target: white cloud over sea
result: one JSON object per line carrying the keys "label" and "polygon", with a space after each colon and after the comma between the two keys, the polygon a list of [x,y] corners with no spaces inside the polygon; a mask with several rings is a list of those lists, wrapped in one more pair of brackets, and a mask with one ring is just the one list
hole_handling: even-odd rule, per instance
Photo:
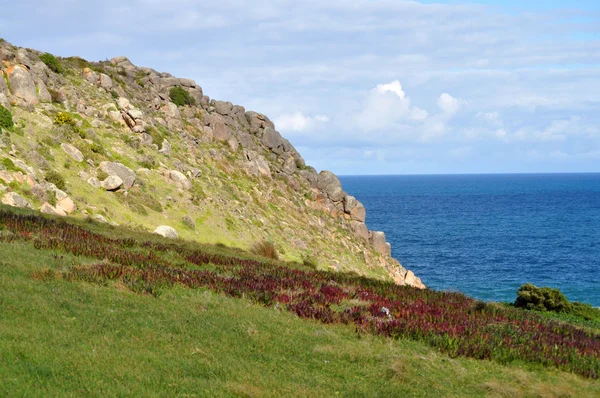
{"label": "white cloud over sea", "polygon": [[271,116],[278,128],[315,168],[350,174],[373,173],[600,171],[597,155],[600,151],[600,5],[593,2],[505,2],[468,3],[390,0],[368,1],[271,0],[211,2],[196,0],[172,0],[90,1],[58,0],[50,4],[39,0],[25,0],[7,4],[0,19],[0,36],[17,45],[39,49],[64,56],[77,55],[94,61],[127,54],[134,63],[196,80],[212,98],[225,99]]}

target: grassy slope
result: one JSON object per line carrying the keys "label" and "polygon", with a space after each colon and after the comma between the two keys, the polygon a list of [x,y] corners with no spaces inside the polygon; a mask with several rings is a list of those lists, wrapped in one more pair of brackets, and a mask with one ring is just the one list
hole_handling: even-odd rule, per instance
{"label": "grassy slope", "polygon": [[528,366],[524,368],[462,358],[452,359],[420,343],[367,336],[358,337],[352,327],[324,325],[300,319],[289,313],[262,307],[244,300],[227,298],[208,291],[172,289],[157,298],[135,294],[117,285],[101,286],[57,279],[45,280],[39,273],[46,269],[61,270],[86,260],[65,255],[57,256],[51,252],[34,250],[31,243],[0,243],[0,376],[0,396],[79,396],[83,395],[172,396],[327,396],[339,393],[346,396],[599,396],[600,383],[557,371]]}

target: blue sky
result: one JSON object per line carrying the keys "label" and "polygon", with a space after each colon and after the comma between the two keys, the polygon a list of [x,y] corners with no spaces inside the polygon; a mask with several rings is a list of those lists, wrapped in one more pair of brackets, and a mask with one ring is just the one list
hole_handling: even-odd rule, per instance
{"label": "blue sky", "polygon": [[211,98],[228,100],[268,115],[279,129],[299,150],[310,165],[343,174],[484,173],[489,172],[600,172],[600,1],[475,1],[329,0],[275,0],[237,1],[159,0],[107,1],[56,0],[50,3],[34,0],[4,3],[0,23],[0,36],[19,46],[30,47],[63,56],[78,55],[90,60],[101,60],[126,54],[134,63],[196,80]]}

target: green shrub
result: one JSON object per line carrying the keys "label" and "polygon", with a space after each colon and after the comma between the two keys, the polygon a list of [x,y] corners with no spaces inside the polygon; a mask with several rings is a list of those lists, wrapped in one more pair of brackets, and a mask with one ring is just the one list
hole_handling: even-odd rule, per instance
{"label": "green shrub", "polygon": [[50,70],[51,70],[56,73],[62,74],[65,70],[63,66],[60,62],[54,55],[47,53],[44,54],[40,56],[40,60],[46,64]]}
{"label": "green shrub", "polygon": [[69,113],[65,112],[59,112],[56,116],[53,123],[60,126],[64,125],[70,127],[71,131],[79,136],[83,139],[85,139],[87,135],[86,135],[85,131],[78,127],[76,122],[74,118]]}
{"label": "green shrub", "polygon": [[7,109],[0,105],[0,130],[12,128],[14,125],[11,112]]}
{"label": "green shrub", "polygon": [[539,288],[529,283],[528,283],[521,286],[517,291],[517,298],[514,303],[514,307],[524,308],[532,310],[542,311],[569,312],[572,307],[568,299],[557,289],[546,287]]}
{"label": "green shrub", "polygon": [[302,255],[302,261],[303,265],[312,269],[317,269],[317,263],[316,259],[309,254],[307,253],[306,253]]}
{"label": "green shrub", "polygon": [[4,157],[0,162],[0,165],[7,169],[5,170],[18,172],[19,171],[25,174],[25,171],[15,165],[13,161],[9,158]]}
{"label": "green shrub", "polygon": [[271,242],[265,240],[256,243],[251,247],[251,252],[257,255],[276,260],[279,258],[275,245]]}
{"label": "green shrub", "polygon": [[118,99],[120,97],[118,93],[114,90],[111,90],[111,95],[113,99]]}
{"label": "green shrub", "polygon": [[195,100],[186,90],[181,87],[173,87],[170,91],[170,98],[172,102],[178,106],[183,106],[187,105],[191,106],[196,104]]}
{"label": "green shrub", "polygon": [[55,185],[58,189],[62,190],[66,190],[66,183],[62,175],[61,175],[57,172],[53,170],[51,170],[46,173],[45,178],[46,181]]}
{"label": "green shrub", "polygon": [[54,124],[59,125],[66,125],[75,126],[76,124],[75,120],[69,113],[63,112],[59,112],[56,116],[54,120]]}
{"label": "green shrub", "polygon": [[163,134],[155,128],[151,126],[150,126],[146,128],[146,133],[150,135],[152,138],[152,142],[158,146],[160,148],[161,148],[164,138]]}

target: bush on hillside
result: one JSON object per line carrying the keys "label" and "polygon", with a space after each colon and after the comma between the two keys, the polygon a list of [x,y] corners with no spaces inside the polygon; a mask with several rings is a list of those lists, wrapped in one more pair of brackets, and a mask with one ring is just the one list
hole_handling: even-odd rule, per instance
{"label": "bush on hillside", "polygon": [[56,73],[62,74],[65,70],[63,66],[60,62],[54,55],[47,53],[45,53],[39,57],[42,62],[47,65],[47,67],[51,70]]}
{"label": "bush on hillside", "polygon": [[0,132],[4,129],[13,128],[14,124],[11,113],[10,111],[1,105],[0,106]]}
{"label": "bush on hillside", "polygon": [[517,291],[517,298],[514,303],[514,307],[524,308],[532,310],[542,311],[569,312],[571,308],[571,304],[567,298],[557,289],[546,287],[539,288],[529,283],[528,283],[521,286]]}
{"label": "bush on hillside", "polygon": [[51,170],[46,173],[45,178],[46,181],[55,185],[58,189],[62,190],[66,190],[66,183],[62,175],[57,172],[53,170]]}
{"label": "bush on hillside", "polygon": [[255,243],[252,248],[251,252],[257,255],[276,260],[279,258],[278,253],[273,243],[265,240]]}
{"label": "bush on hillside", "polygon": [[170,91],[170,98],[172,102],[178,106],[184,106],[186,105],[191,106],[196,104],[195,100],[186,90],[181,87],[173,87]]}

